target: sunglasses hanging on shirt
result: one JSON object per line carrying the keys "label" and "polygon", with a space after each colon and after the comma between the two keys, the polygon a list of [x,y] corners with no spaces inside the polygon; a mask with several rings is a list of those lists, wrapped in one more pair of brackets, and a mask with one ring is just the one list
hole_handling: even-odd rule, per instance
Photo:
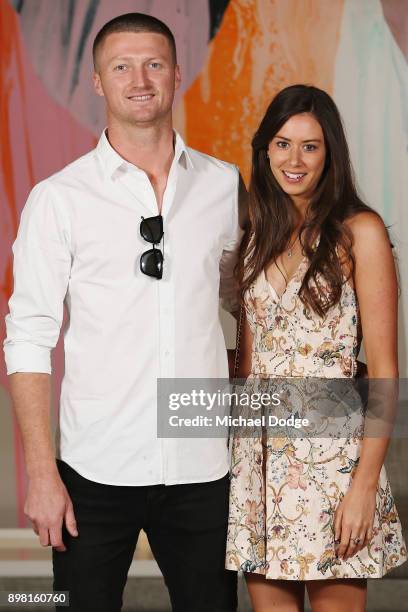
{"label": "sunglasses hanging on shirt", "polygon": [[142,273],[157,279],[162,279],[164,257],[163,253],[160,249],[155,247],[163,240],[163,252],[164,250],[163,216],[159,215],[156,216],[147,218],[142,217],[142,220],[140,224],[140,234],[144,240],[153,245],[153,248],[146,251],[141,255],[140,262],[140,268]]}

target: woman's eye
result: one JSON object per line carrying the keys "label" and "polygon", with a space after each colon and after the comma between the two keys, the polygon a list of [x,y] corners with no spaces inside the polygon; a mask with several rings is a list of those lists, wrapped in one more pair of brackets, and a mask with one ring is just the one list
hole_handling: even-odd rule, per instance
{"label": "woman's eye", "polygon": [[306,144],[305,146],[305,150],[308,151],[313,151],[317,149],[316,145],[310,144]]}
{"label": "woman's eye", "polygon": [[276,143],[279,148],[287,148],[289,145],[290,144],[284,141],[279,141]]}

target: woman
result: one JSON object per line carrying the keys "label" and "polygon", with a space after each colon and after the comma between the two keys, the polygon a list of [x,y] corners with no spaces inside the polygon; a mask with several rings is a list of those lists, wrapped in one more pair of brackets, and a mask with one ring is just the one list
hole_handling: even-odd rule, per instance
{"label": "woman", "polygon": [[[246,313],[241,357],[251,378],[353,379],[357,370],[357,357],[363,336],[369,378],[397,379],[397,282],[392,250],[384,223],[379,216],[360,200],[353,182],[348,149],[338,110],[329,95],[313,86],[295,85],[280,92],[270,105],[253,140],[253,167],[250,194],[251,231],[241,259],[239,272]],[[252,438],[237,437],[233,440],[230,509],[226,568],[244,571],[255,612],[303,610],[305,585],[314,612],[360,612],[365,610],[367,577],[379,577],[408,558],[400,524],[383,465],[389,439],[383,435],[360,437],[352,430],[336,437]]]}

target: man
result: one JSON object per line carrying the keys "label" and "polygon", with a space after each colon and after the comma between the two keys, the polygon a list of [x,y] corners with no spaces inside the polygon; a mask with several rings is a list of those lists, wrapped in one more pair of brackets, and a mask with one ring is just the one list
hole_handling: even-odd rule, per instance
{"label": "man", "polygon": [[[70,591],[71,611],[119,612],[123,590],[139,532],[144,529],[168,587],[175,612],[230,612],[236,609],[235,574],[224,569],[229,480],[226,444],[222,439],[161,439],[157,438],[156,392],[157,378],[228,377],[226,350],[218,315],[218,299],[221,269],[221,292],[234,310],[233,262],[241,234],[238,219],[238,173],[235,167],[189,149],[173,130],[171,110],[175,91],[181,82],[173,35],[165,24],[153,17],[132,12],[107,22],[94,41],[94,83],[97,94],[106,98],[108,127],[94,150],[36,186],[27,201],[14,247],[15,285],[8,316],[5,352],[13,402],[22,433],[29,483],[25,510],[43,546],[53,546],[54,589]],[[65,371],[60,400],[59,440],[56,465],[49,424],[51,376],[50,353],[59,336],[65,302],[70,317],[65,334]]]}

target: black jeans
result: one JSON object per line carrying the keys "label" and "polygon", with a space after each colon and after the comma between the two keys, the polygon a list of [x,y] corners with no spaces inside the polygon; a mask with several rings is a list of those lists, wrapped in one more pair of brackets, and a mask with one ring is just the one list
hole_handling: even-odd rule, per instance
{"label": "black jeans", "polygon": [[54,590],[70,591],[70,612],[120,612],[122,604],[122,595],[140,530],[146,531],[151,548],[166,582],[174,612],[235,612],[237,605],[236,573],[224,569],[228,507],[229,475],[212,482],[165,486],[159,485],[127,487],[99,484],[84,478],[64,462],[58,460],[58,469],[72,500],[79,533],[78,538],[72,538],[64,528],[63,537],[67,552],[53,552]]}

